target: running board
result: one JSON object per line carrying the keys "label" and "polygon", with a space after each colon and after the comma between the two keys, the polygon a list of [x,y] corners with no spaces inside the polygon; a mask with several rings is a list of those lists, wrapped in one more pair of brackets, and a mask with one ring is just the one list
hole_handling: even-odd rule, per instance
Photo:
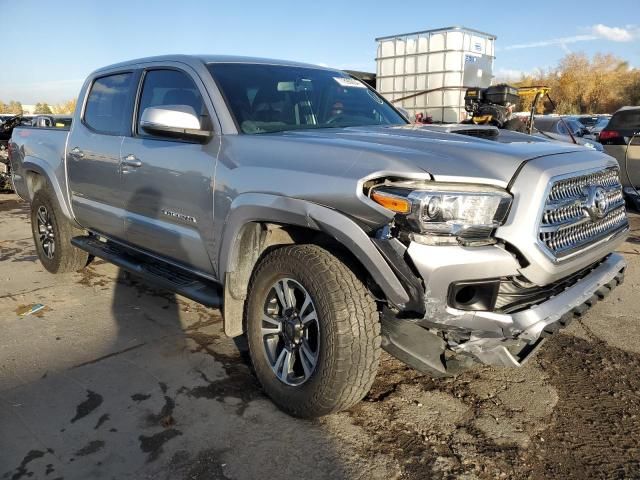
{"label": "running board", "polygon": [[150,282],[157,286],[174,292],[208,307],[220,307],[222,303],[221,285],[189,273],[181,269],[142,254],[134,253],[121,246],[108,241],[102,241],[95,237],[89,236],[79,236],[71,239],[72,245],[94,256],[101,258]]}

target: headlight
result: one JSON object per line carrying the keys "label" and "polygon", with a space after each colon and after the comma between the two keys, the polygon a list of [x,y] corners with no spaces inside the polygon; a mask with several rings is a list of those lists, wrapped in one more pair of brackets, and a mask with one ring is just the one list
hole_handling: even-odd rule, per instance
{"label": "headlight", "polygon": [[422,236],[449,237],[449,242],[444,238],[427,240],[421,239],[422,243],[451,243],[451,239],[458,239],[466,242],[490,238],[493,230],[504,221],[513,197],[504,190],[492,186],[436,183],[432,185],[421,185],[415,189],[402,185],[384,185],[372,188],[370,192],[370,198],[385,207],[397,213],[397,223]]}

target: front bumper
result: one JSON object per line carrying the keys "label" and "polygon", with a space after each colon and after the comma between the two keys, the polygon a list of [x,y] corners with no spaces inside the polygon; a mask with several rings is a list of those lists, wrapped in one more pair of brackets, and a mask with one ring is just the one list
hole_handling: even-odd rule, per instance
{"label": "front bumper", "polygon": [[409,246],[408,253],[425,284],[425,317],[417,322],[423,327],[444,332],[448,342],[448,348],[457,353],[469,355],[479,362],[493,365],[520,366],[542,342],[546,334],[554,331],[567,324],[576,316],[581,315],[599,299],[605,296],[622,281],[626,265],[622,256],[615,253],[610,254],[586,275],[567,288],[544,301],[523,310],[508,314],[488,311],[466,311],[453,308],[447,304],[447,289],[452,282],[470,280],[518,276],[519,265],[514,255],[496,246],[475,248],[430,246],[413,243]]}

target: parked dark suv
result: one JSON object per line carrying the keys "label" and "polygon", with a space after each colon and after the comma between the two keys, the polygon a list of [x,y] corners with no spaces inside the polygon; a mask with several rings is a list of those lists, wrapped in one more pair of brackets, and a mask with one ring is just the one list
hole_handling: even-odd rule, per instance
{"label": "parked dark suv", "polygon": [[640,196],[638,192],[640,188],[640,106],[633,107],[623,107],[614,114],[605,129],[600,132],[599,140],[603,145],[605,152],[617,159],[620,165],[622,185],[625,196],[635,204],[636,208],[640,207]]}

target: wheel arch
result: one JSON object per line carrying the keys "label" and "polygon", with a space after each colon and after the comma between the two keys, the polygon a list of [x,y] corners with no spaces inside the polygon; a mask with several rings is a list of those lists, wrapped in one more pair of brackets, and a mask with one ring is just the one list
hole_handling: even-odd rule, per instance
{"label": "wheel arch", "polygon": [[259,259],[269,248],[296,243],[318,243],[331,250],[337,248],[342,249],[359,264],[378,288],[388,302],[401,306],[410,300],[408,294],[390,267],[365,232],[351,219],[339,212],[308,201],[267,194],[243,194],[235,199],[226,220],[219,253],[218,271],[224,283],[224,302],[223,313],[225,334],[234,337],[244,333],[243,314],[248,284],[252,273]]}
{"label": "wheel arch", "polygon": [[57,176],[48,163],[38,158],[29,156],[24,159],[22,166],[26,191],[25,193],[28,197],[27,200],[31,202],[36,192],[42,189],[48,189],[50,193],[54,196],[64,216],[75,223],[72,214],[66,201],[62,185],[60,183]]}

